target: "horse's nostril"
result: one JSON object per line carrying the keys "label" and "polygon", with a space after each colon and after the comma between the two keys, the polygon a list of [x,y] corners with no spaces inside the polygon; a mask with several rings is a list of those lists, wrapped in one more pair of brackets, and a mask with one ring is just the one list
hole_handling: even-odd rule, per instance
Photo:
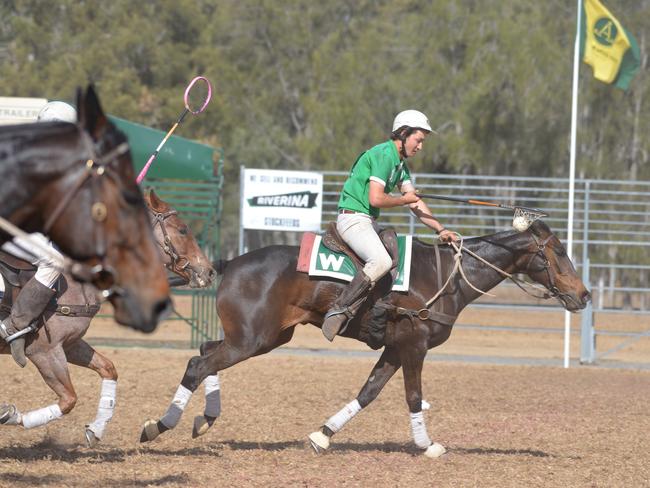
{"label": "horse's nostril", "polygon": [[586,289],[582,296],[582,299],[583,303],[587,303],[587,302],[591,301],[591,293],[587,290]]}
{"label": "horse's nostril", "polygon": [[156,317],[158,322],[163,320],[169,316],[172,310],[172,302],[170,298],[166,298],[166,299],[158,301],[154,306],[154,317]]}

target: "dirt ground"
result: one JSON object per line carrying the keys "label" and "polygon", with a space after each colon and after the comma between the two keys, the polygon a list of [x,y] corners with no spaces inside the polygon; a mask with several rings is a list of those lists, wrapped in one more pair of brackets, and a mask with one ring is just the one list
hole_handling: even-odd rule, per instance
{"label": "dirt ground", "polygon": [[[338,339],[329,345],[312,326],[300,326],[289,348],[247,361],[221,373],[223,413],[215,425],[203,438],[191,440],[192,418],[203,411],[203,390],[197,390],[177,428],[146,445],[138,442],[143,421],[163,415],[194,350],[151,347],[112,347],[107,344],[133,341],[182,345],[190,335],[182,322],[165,322],[154,334],[146,336],[116,325],[109,319],[95,319],[87,337],[114,362],[120,374],[116,413],[99,448],[84,448],[83,427],[95,417],[100,381],[94,373],[74,367],[71,372],[79,398],[76,408],[64,418],[39,429],[29,430],[5,426],[0,428],[0,486],[97,487],[291,486],[520,487],[650,487],[650,410],[650,371],[586,366],[562,369],[563,335],[552,330],[563,326],[563,313],[540,317],[499,312],[492,319],[520,327],[547,327],[550,332],[515,332],[468,327],[455,330],[447,343],[429,353],[440,360],[425,363],[422,392],[433,407],[425,415],[430,437],[446,446],[449,452],[437,461],[425,458],[413,447],[401,373],[391,380],[378,399],[335,436],[330,451],[317,456],[308,445],[307,435],[356,396],[378,356],[297,355],[296,348],[370,350],[357,342]],[[7,355],[0,357],[0,401],[15,403],[22,412],[54,403],[55,399],[31,364],[21,371]],[[557,366],[498,365],[451,360],[458,354],[480,357],[543,358],[557,360]],[[619,351],[611,361],[649,361],[646,339]],[[462,315],[460,324],[478,324],[489,313],[483,310]],[[579,336],[572,336],[572,358],[578,357]],[[632,316],[630,326],[642,330],[646,325]]]}
{"label": "dirt ground", "polygon": [[[471,307],[461,313],[449,340],[428,353],[438,358],[465,356],[543,360],[562,366],[564,355],[564,338],[565,316],[563,310],[556,308],[545,311],[533,311],[527,310],[507,312],[502,309],[490,309]],[[607,353],[597,361],[602,365],[616,365],[620,363],[650,365],[650,314],[596,314],[595,319],[596,331],[607,332],[597,335],[597,354]],[[86,336],[91,343],[101,345],[136,344],[146,346],[166,345],[172,347],[189,348],[189,329],[186,323],[179,320],[163,322],[153,334],[145,335],[118,325],[109,318],[96,318]],[[331,344],[323,338],[319,329],[309,325],[297,327],[293,339],[286,347],[335,351],[342,350],[371,351],[365,344],[350,339],[338,339]],[[578,363],[580,356],[580,314],[571,314],[570,357],[573,363]],[[188,296],[174,296],[175,308],[182,314],[190,315],[191,303]],[[106,305],[99,314],[107,314],[111,311]],[[612,332],[624,333],[629,336],[608,335]],[[637,340],[630,334],[642,334]]]}

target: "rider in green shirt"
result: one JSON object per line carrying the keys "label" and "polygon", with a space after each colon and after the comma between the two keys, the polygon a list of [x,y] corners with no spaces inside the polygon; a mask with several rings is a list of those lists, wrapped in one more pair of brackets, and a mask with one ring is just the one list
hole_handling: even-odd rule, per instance
{"label": "rider in green shirt", "polygon": [[[391,269],[392,260],[378,234],[379,228],[376,220],[380,214],[380,209],[408,205],[413,213],[426,225],[438,233],[443,242],[456,241],[456,234],[444,228],[433,216],[427,205],[418,196],[410,179],[410,173],[406,163],[407,158],[415,155],[422,147],[424,140],[432,130],[425,114],[415,110],[406,110],[395,116],[390,140],[377,145],[361,154],[355,162],[343,187],[339,201],[339,214],[337,220],[337,230],[342,238],[365,263],[363,270],[357,274],[326,315],[321,331],[330,342],[355,315],[363,303],[374,284]],[[395,188],[401,192],[400,196],[390,195]]]}
{"label": "rider in green shirt", "polygon": [[361,154],[353,166],[349,176],[344,185],[338,204],[339,209],[351,210],[369,215],[375,219],[379,217],[380,209],[371,204],[369,198],[370,181],[375,181],[382,185],[384,193],[390,193],[398,185],[410,180],[410,174],[405,160],[400,159],[396,145],[391,139],[376,146]]}

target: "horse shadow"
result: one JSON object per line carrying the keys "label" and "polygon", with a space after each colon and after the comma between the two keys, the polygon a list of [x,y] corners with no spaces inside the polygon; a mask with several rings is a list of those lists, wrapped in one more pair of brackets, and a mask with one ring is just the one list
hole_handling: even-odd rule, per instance
{"label": "horse shadow", "polygon": [[[0,448],[0,461],[11,460],[26,462],[47,460],[72,464],[81,462],[98,463],[122,463],[132,455],[178,456],[205,457],[221,457],[225,449],[236,451],[254,451],[258,450],[272,452],[309,448],[309,442],[301,440],[293,440],[270,442],[264,442],[240,440],[224,440],[201,446],[179,449],[140,447],[128,449],[103,447],[97,448],[81,447],[77,444],[63,444],[46,439],[29,446],[11,446]],[[422,454],[421,450],[407,444],[395,442],[360,443],[350,442],[340,442],[333,447],[332,452],[348,452],[367,453],[371,452],[402,453],[418,456]],[[447,446],[447,454],[460,455],[492,455],[525,456],[540,458],[556,458],[556,455],[540,450],[530,449]],[[55,484],[63,482],[55,475],[38,477],[39,484]],[[0,474],[0,481],[12,482],[12,474]]]}
{"label": "horse shadow", "polygon": [[[346,452],[357,452],[362,453],[373,452],[396,453],[405,453],[419,456],[423,452],[415,447],[404,443],[394,442],[361,443],[347,442],[341,442],[334,445],[331,451]],[[557,456],[541,450],[527,449],[510,449],[479,447],[447,447],[447,452],[451,454],[468,455],[493,455],[528,456],[542,458],[552,458]],[[253,450],[276,451],[309,447],[309,442],[299,440],[276,442],[262,442],[231,440],[225,440],[218,443],[222,446],[226,446],[233,450]]]}

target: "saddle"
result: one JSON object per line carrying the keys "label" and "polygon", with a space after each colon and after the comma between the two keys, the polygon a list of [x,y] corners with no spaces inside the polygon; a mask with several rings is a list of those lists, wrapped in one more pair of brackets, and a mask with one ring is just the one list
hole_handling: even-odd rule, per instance
{"label": "saddle", "polygon": [[[4,251],[0,250],[0,273],[5,283],[5,291],[0,304],[0,316],[5,317],[10,314],[13,301],[21,289],[34,275],[37,269],[35,265],[14,256]],[[64,316],[87,317],[93,317],[100,310],[100,305],[87,303],[80,305],[74,304],[70,305],[60,304],[56,295],[45,309],[45,312],[49,312]],[[55,287],[58,292],[61,283],[57,283]]]}
{"label": "saddle", "polygon": [[[0,250],[0,273],[7,284],[8,283],[15,287],[22,287],[31,277],[36,268],[32,264]],[[32,271],[32,273],[27,272]]]}
{"label": "saddle", "polygon": [[[322,242],[324,246],[333,251],[346,254],[351,259],[355,266],[357,273],[362,269],[365,264],[363,260],[344,242],[337,230],[335,222],[330,222],[322,237]],[[393,228],[381,228],[378,234],[388,253],[392,260],[391,268],[389,272],[394,282],[398,272],[398,265],[399,255],[397,239],[397,235]]]}

